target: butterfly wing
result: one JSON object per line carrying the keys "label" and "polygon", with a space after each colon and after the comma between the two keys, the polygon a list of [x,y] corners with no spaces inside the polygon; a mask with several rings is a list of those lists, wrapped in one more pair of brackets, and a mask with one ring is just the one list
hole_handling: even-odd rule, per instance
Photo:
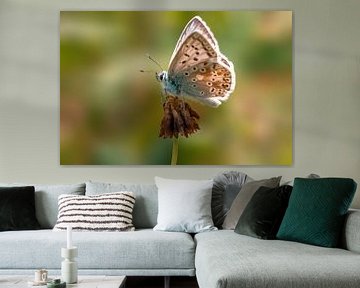
{"label": "butterfly wing", "polygon": [[188,23],[180,37],[170,62],[168,73],[169,80],[176,88],[177,94],[197,100],[207,105],[216,107],[228,99],[235,86],[235,74],[232,62],[227,59],[219,50],[217,42],[212,33],[200,17],[196,16]]}
{"label": "butterfly wing", "polygon": [[218,50],[218,43],[210,29],[203,20],[198,16],[194,16],[188,23],[185,27],[180,36],[170,59],[170,66],[179,50],[182,45],[186,40],[192,33],[197,32],[200,34],[205,36],[210,44]]}

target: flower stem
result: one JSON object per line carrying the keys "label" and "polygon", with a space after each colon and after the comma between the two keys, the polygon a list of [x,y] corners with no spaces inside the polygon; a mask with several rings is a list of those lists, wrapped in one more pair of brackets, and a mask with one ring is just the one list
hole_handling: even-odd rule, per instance
{"label": "flower stem", "polygon": [[177,165],[178,152],[179,140],[177,137],[173,137],[172,150],[171,166],[172,165]]}

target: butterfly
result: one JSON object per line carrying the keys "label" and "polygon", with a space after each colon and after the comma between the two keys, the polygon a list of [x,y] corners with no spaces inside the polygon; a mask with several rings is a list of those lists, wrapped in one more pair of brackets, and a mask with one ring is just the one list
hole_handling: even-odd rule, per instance
{"label": "butterfly", "polygon": [[218,107],[222,102],[226,101],[234,90],[236,81],[233,63],[225,56],[221,53],[216,39],[208,26],[199,16],[194,16],[185,27],[177,43],[170,60],[168,70],[156,74],[156,78],[160,83],[164,91],[164,95],[172,95],[178,97],[186,97],[212,107]]}

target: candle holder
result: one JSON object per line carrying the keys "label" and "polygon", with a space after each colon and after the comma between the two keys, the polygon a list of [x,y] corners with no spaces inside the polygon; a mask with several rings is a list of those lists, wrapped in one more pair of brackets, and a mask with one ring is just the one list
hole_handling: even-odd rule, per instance
{"label": "candle holder", "polygon": [[67,283],[68,284],[78,283],[77,282],[78,274],[77,263],[75,260],[75,256],[76,258],[78,254],[78,250],[77,247],[72,247],[70,248],[61,248],[61,256],[66,259],[64,259],[61,264],[61,279]]}

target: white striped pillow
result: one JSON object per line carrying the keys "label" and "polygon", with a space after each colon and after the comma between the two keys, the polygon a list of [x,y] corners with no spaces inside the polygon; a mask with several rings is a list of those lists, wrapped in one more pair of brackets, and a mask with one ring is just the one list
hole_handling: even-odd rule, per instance
{"label": "white striped pillow", "polygon": [[107,193],[99,195],[86,196],[70,195],[64,194],[59,196],[58,201],[58,217],[57,222],[53,230],[57,231],[64,230],[70,225],[74,231],[131,231],[135,230],[132,221],[132,213],[135,202],[135,197],[133,193],[125,191],[123,192]]}

